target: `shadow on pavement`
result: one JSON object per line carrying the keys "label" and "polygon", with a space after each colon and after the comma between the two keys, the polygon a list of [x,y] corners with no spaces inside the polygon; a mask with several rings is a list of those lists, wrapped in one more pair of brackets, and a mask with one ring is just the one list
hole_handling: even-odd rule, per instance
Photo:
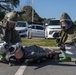
{"label": "shadow on pavement", "polygon": [[22,64],[24,61],[25,60],[21,61],[13,61],[15,60],[11,61],[10,63],[7,61],[0,61],[0,63],[6,64],[10,66],[18,66],[22,65]]}
{"label": "shadow on pavement", "polygon": [[67,66],[72,67],[76,67],[76,64],[73,62],[74,63],[70,62],[58,62],[54,60],[47,59],[47,60],[42,61],[41,63],[33,62],[29,62],[28,66],[36,66],[38,68],[35,68],[35,70],[43,67],[48,65],[61,66],[67,67],[65,66],[69,67]]}
{"label": "shadow on pavement", "polygon": [[[65,66],[69,67],[67,66],[72,67],[76,67],[76,66],[75,62],[61,62],[51,59],[47,59],[45,60],[41,61],[43,62],[38,62],[34,61],[26,62],[25,60],[21,61],[14,61],[10,62],[12,63],[12,66],[18,66],[22,65],[23,62],[24,64],[24,65],[28,63],[27,67],[28,66],[36,66],[38,68],[35,68],[35,70],[49,65],[50,67],[50,65],[54,66],[52,65],[57,66],[62,66],[67,67]],[[7,62],[1,62],[0,60],[0,63],[8,64],[9,66],[9,63]],[[25,61],[25,62],[24,63],[24,61]]]}

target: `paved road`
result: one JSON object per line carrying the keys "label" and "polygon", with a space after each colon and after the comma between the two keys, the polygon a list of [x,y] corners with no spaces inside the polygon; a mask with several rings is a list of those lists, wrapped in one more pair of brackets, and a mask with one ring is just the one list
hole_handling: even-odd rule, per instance
{"label": "paved road", "polygon": [[18,71],[19,66],[15,66],[11,67],[8,65],[4,63],[0,63],[0,75],[14,75],[14,73],[16,73],[17,69]]}
{"label": "paved road", "polygon": [[62,63],[57,63],[54,61],[48,60],[39,64],[36,64],[30,63],[25,71],[23,75],[76,75],[76,65],[72,62],[65,63],[61,62]]}
{"label": "paved road", "polygon": [[12,67],[5,63],[0,63],[0,75],[76,75],[76,64],[73,62],[61,62],[57,63],[56,61],[52,60],[45,60],[47,61],[43,61],[42,63],[35,63],[31,62],[27,63],[25,61],[22,65],[22,63],[15,63],[18,65],[12,66]]}
{"label": "paved road", "polygon": [[4,63],[0,63],[0,75],[76,75],[76,64],[73,62],[61,62],[57,63],[56,61],[52,60],[48,60],[44,61],[42,63],[38,63],[30,62],[28,64],[24,62],[21,67],[21,64],[19,64],[15,66],[10,67],[9,65]]}

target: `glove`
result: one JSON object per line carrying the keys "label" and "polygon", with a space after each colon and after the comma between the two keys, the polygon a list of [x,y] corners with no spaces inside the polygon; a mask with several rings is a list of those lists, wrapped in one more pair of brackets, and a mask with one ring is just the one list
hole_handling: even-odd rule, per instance
{"label": "glove", "polygon": [[53,36],[56,40],[57,37],[59,37],[59,33],[57,32],[55,32]]}
{"label": "glove", "polygon": [[22,46],[22,43],[20,42],[18,43],[16,43],[16,47],[19,48],[23,47]]}
{"label": "glove", "polygon": [[60,39],[61,38],[56,38],[56,43],[59,43]]}
{"label": "glove", "polygon": [[12,53],[15,52],[16,48],[16,45],[11,45],[8,50],[8,51]]}
{"label": "glove", "polygon": [[4,48],[7,49],[9,49],[9,44],[5,43],[7,44],[4,44]]}
{"label": "glove", "polygon": [[60,50],[65,51],[66,51],[65,46],[60,46]]}
{"label": "glove", "polygon": [[13,52],[14,51],[14,47],[10,47],[8,50],[9,52]]}

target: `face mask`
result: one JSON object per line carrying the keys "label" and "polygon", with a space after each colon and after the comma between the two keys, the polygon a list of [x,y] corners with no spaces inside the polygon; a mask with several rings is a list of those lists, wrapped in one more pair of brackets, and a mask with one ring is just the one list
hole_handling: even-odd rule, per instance
{"label": "face mask", "polygon": [[11,22],[7,22],[7,28],[10,29],[14,29],[15,27],[15,23]]}
{"label": "face mask", "polygon": [[72,22],[70,21],[62,21],[61,24],[61,28],[64,30],[66,30],[70,28],[72,24]]}
{"label": "face mask", "polygon": [[64,27],[61,27],[64,32],[66,29],[65,25]]}

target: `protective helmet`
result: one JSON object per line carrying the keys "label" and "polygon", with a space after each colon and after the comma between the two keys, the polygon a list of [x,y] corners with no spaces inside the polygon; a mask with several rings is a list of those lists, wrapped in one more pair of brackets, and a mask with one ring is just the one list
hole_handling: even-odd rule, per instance
{"label": "protective helmet", "polygon": [[16,22],[17,20],[17,16],[18,16],[16,12],[10,12],[8,13],[7,13],[2,21],[3,24],[1,25],[4,27],[6,27],[7,20],[8,21]]}
{"label": "protective helmet", "polygon": [[60,18],[60,22],[65,21],[72,21],[70,17],[67,13],[63,12]]}
{"label": "protective helmet", "polygon": [[5,15],[4,19],[8,19],[6,20],[10,21],[8,20],[16,22],[17,20],[17,16],[16,12],[10,12]]}
{"label": "protective helmet", "polygon": [[[64,14],[63,12],[60,18],[61,25],[62,29],[66,30],[71,27],[72,23],[72,21],[70,17],[67,13],[64,12]],[[62,25],[62,23],[65,24],[66,25]],[[63,23],[63,22],[64,22],[65,23]]]}

